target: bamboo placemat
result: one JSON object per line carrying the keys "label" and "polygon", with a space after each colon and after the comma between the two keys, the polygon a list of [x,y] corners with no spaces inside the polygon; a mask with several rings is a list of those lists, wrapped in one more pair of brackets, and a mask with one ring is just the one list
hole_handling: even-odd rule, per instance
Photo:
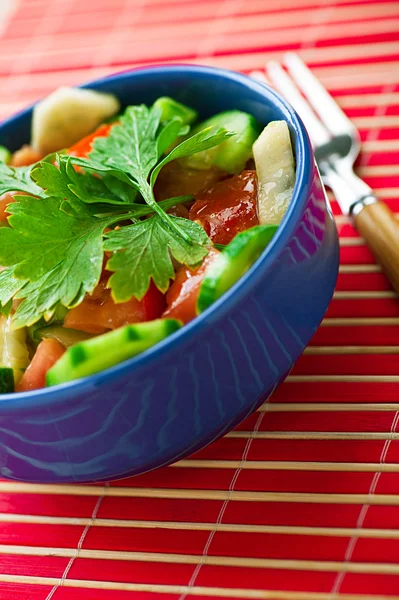
{"label": "bamboo placemat", "polygon": [[[0,598],[6,600],[95,600],[211,598],[289,600],[357,600],[399,598],[399,303],[363,241],[331,198],[340,233],[341,261],[337,290],[323,324],[290,375],[270,401],[227,436],[187,460],[146,475],[105,485],[37,485],[0,481]],[[297,49],[360,129],[364,147],[357,171],[395,211],[399,212],[399,7],[398,1],[346,0],[17,0],[7,8],[0,45],[0,119],[62,85],[71,85],[138,64],[172,62],[217,65],[246,72],[262,69],[268,58],[279,58],[286,49]]]}

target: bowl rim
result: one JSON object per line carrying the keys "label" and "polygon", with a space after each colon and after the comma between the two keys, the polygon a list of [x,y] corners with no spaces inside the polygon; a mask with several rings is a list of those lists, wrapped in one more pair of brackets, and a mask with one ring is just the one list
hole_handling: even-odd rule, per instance
{"label": "bowl rim", "polygon": [[[101,90],[108,82],[133,78],[151,78],[159,73],[172,75],[183,74],[215,77],[229,80],[250,89],[265,99],[266,103],[274,105],[284,116],[295,137],[296,179],[292,199],[288,209],[272,241],[248,270],[225,294],[192,321],[163,340],[138,355],[95,374],[58,385],[25,392],[16,392],[0,395],[0,408],[19,409],[23,406],[37,407],[64,401],[72,398],[74,394],[92,391],[106,381],[112,382],[120,376],[146,366],[196,335],[201,329],[209,327],[227,312],[260,281],[281,253],[294,233],[305,207],[313,176],[314,162],[313,150],[306,130],[299,116],[289,104],[268,85],[237,72],[217,67],[177,64],[153,65],[120,71],[85,83],[76,87]],[[1,122],[0,129],[11,125],[31,112],[37,102]]]}

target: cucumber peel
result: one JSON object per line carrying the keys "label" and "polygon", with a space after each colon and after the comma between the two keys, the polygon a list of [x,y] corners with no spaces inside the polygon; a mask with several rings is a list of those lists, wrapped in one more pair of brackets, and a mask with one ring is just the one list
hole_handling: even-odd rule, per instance
{"label": "cucumber peel", "polygon": [[181,327],[181,322],[174,319],[159,319],[157,320],[124,326],[108,333],[80,342],[68,348],[65,353],[47,373],[46,382],[47,386],[55,385],[97,373],[139,354],[153,345],[159,342]]}
{"label": "cucumber peel", "polygon": [[161,121],[168,121],[176,117],[180,118],[184,125],[188,125],[194,122],[198,117],[198,113],[193,109],[187,106],[168,97],[159,97],[154,103],[154,107],[161,109]]}
{"label": "cucumber peel", "polygon": [[39,328],[35,332],[35,339],[41,340],[48,338],[54,339],[58,341],[66,348],[93,337],[92,334],[79,330],[64,327],[60,325],[50,325]]}
{"label": "cucumber peel", "polygon": [[257,225],[245,231],[238,233],[209,267],[201,285],[197,301],[197,314],[201,313],[226,292],[248,269],[252,265],[269,243],[274,235],[278,227],[277,225]]}
{"label": "cucumber peel", "polygon": [[212,127],[216,129],[223,128],[236,134],[219,145],[186,158],[181,161],[186,167],[198,170],[205,170],[216,167],[225,172],[232,174],[238,174],[244,169],[247,162],[252,156],[252,147],[261,130],[261,127],[253,116],[247,113],[236,110],[232,110],[219,113],[196,126],[192,130],[190,135],[194,135],[205,128]]}
{"label": "cucumber peel", "polygon": [[0,146],[0,161],[6,163],[4,164],[9,164],[10,161],[12,156],[11,152],[5,147],[4,146]]}
{"label": "cucumber peel", "polygon": [[14,373],[14,381],[16,385],[30,362],[29,352],[26,340],[26,328],[13,329],[12,316],[0,316],[0,365],[5,368],[11,368]]}
{"label": "cucumber peel", "polygon": [[9,392],[14,392],[14,372],[12,368],[8,367],[0,367],[0,394],[11,393]]}

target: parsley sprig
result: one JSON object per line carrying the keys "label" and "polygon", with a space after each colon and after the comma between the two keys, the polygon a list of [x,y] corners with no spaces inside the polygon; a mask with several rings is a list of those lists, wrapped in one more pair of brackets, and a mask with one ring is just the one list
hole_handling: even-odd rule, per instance
{"label": "parsley sprig", "polygon": [[195,265],[201,262],[208,252],[207,245],[209,241],[205,231],[197,224],[186,219],[170,216],[175,229],[181,229],[190,236],[190,243],[178,235],[169,226],[158,214],[150,218],[105,234],[105,250],[115,252],[108,262],[107,269],[114,272],[109,281],[113,297],[118,302],[125,302],[133,296],[141,299],[147,291],[151,278],[160,290],[164,292],[168,289],[169,282],[174,276],[174,270],[171,255],[182,264]]}
{"label": "parsley sprig", "polygon": [[182,128],[181,119],[174,118],[161,127],[161,110],[156,105],[150,108],[142,105],[128,107],[119,124],[114,126],[107,137],[99,138],[95,141],[93,149],[88,159],[72,158],[72,162],[100,175],[107,174],[113,175],[125,183],[130,183],[140,194],[153,211],[179,235],[188,242],[192,242],[190,236],[182,225],[175,222],[156,202],[153,189],[158,175],[163,166],[176,159],[188,156],[215,146],[224,141],[233,134],[223,129],[206,128],[182,142],[161,160],[163,153],[182,133],[187,132],[187,127]]}
{"label": "parsley sprig", "polygon": [[144,296],[152,279],[160,290],[165,291],[174,275],[172,256],[181,263],[191,266],[198,265],[208,252],[210,242],[205,232],[197,223],[170,215],[165,211],[180,202],[187,201],[190,197],[173,198],[157,203],[154,196],[154,186],[160,170],[170,161],[200,152],[219,144],[232,135],[224,129],[206,129],[176,145],[178,137],[187,135],[188,129],[177,117],[162,123],[160,110],[156,107],[130,106],[106,138],[97,138],[87,159],[61,155],[42,161],[33,167],[11,168],[0,162],[0,193],[18,191],[28,195],[16,196],[16,201],[9,205],[9,227],[0,227],[0,265],[6,267],[0,274],[0,308],[7,313],[14,298],[21,301],[13,317],[15,328],[33,324],[43,317],[49,320],[59,305],[70,308],[79,304],[98,284],[104,263],[104,251],[112,254],[105,267],[113,272],[108,284],[116,302],[126,302],[132,297],[140,299]]}
{"label": "parsley sprig", "polygon": [[0,196],[8,192],[20,192],[39,197],[44,197],[44,191],[32,180],[31,176],[32,166],[16,167],[9,166],[0,161]]}

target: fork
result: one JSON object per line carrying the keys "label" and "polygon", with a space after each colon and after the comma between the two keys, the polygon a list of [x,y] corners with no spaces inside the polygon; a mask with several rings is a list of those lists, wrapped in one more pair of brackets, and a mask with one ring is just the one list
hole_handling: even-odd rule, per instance
{"label": "fork", "polygon": [[284,60],[288,74],[277,61],[269,61],[266,66],[267,78],[263,72],[257,71],[250,73],[252,77],[267,83],[269,79],[273,85],[290,103],[300,116],[309,134],[314,150],[315,158],[324,184],[331,188],[343,213],[352,216],[355,227],[363,237],[391,283],[395,291],[399,294],[399,222],[386,204],[377,199],[371,188],[354,173],[353,165],[360,152],[360,139],[359,132],[320,82],[312,73],[299,56],[294,53],[286,53]]}

